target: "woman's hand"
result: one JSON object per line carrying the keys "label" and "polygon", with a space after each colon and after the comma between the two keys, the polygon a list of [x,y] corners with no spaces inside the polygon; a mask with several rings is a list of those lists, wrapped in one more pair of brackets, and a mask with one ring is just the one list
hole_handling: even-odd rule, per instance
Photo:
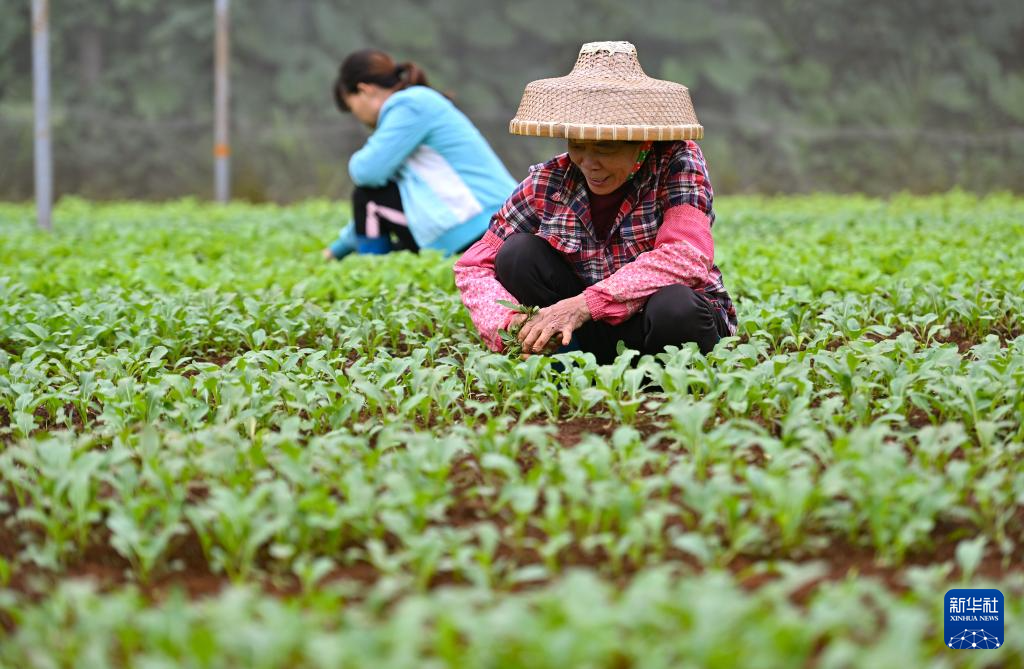
{"label": "woman's hand", "polygon": [[569,343],[575,330],[592,318],[585,297],[582,293],[574,297],[566,299],[544,308],[525,322],[519,332],[518,336],[525,354],[538,353]]}

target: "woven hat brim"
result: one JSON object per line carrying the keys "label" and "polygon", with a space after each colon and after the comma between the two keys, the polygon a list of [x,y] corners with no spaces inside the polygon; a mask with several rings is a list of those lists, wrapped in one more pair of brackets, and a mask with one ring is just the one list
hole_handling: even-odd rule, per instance
{"label": "woven hat brim", "polygon": [[637,58],[635,46],[627,42],[595,42],[584,44],[573,70],[566,76],[534,80],[526,86],[516,115],[509,123],[511,134],[584,140],[627,141],[647,141],[703,139],[703,129],[697,117],[687,88],[681,84],[651,78],[644,73]]}
{"label": "woven hat brim", "polygon": [[516,135],[560,138],[580,140],[625,141],[660,141],[701,140],[704,134],[703,126],[698,124],[680,125],[615,125],[529,121],[517,119],[512,120],[509,125],[510,133]]}

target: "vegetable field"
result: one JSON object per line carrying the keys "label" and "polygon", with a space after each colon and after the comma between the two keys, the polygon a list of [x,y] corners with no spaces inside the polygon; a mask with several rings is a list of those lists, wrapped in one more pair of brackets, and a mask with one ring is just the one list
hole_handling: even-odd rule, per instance
{"label": "vegetable field", "polygon": [[[35,231],[30,207],[0,204],[0,667],[49,667],[866,667],[1024,666],[1024,199],[954,193],[937,197],[719,198],[715,254],[740,312],[740,332],[706,357],[689,347],[638,360],[627,351],[607,367],[578,352],[521,361],[484,350],[455,292],[450,258],[401,254],[322,264],[317,252],[346,218],[335,203],[315,202],[285,208],[178,203],[94,205],[68,198],[58,208],[52,237]],[[949,650],[942,635],[943,593],[953,587],[996,587],[1006,598],[1006,645],[980,654]]]}

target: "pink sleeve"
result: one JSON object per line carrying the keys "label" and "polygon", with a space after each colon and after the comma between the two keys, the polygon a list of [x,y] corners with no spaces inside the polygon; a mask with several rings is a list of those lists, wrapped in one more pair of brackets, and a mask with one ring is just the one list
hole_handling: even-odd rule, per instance
{"label": "pink sleeve", "polygon": [[662,287],[674,284],[681,284],[696,288],[710,283],[710,271],[713,264],[714,250],[709,220],[706,214],[696,207],[687,204],[674,207],[666,212],[652,250],[641,254],[610,276],[585,290],[585,298],[593,318],[615,325],[625,321],[638,311],[648,297]]}
{"label": "pink sleeve", "polygon": [[472,245],[454,266],[456,285],[461,294],[462,301],[469,311],[473,322],[489,348],[500,353],[503,347],[497,330],[507,328],[514,312],[498,304],[497,300],[505,300],[514,303],[519,303],[502,285],[497,279],[495,272],[495,259],[503,241],[489,230],[481,240]]}

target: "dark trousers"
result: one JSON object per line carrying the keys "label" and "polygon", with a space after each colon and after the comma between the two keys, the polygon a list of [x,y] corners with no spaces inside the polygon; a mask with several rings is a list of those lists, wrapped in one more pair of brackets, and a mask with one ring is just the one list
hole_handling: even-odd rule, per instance
{"label": "dark trousers", "polygon": [[[575,338],[581,350],[593,353],[600,365],[614,361],[618,340],[643,354],[653,354],[663,351],[666,346],[696,342],[703,353],[709,352],[728,331],[723,318],[702,293],[683,285],[670,285],[660,289],[649,297],[645,306],[630,319],[619,325],[613,325],[600,321],[590,321],[575,331]],[[521,233],[507,237],[497,255],[495,265],[498,280],[521,304],[543,307],[580,294],[586,286],[563,256],[539,236]]]}
{"label": "dark trousers", "polygon": [[[419,252],[419,247],[405,222],[397,222],[389,219],[388,214],[379,210],[380,207],[400,212],[404,211],[398,186],[393,181],[384,186],[379,188],[355,187],[352,198],[353,217],[357,236],[363,245],[362,252],[381,253],[404,250]],[[376,227],[369,236],[367,231],[368,211],[372,208],[378,209],[372,217],[377,222],[370,228]],[[462,253],[478,240],[473,239],[454,253]]]}
{"label": "dark trousers", "polygon": [[403,207],[397,183],[389,182],[380,188],[356,187],[352,197],[352,209],[356,232],[359,237],[364,239],[371,237],[377,244],[377,252],[397,251],[406,250],[417,252],[419,248],[407,225],[389,219],[387,214],[375,212],[369,217],[373,219],[368,236],[368,207],[382,207],[399,212],[403,212]]}

